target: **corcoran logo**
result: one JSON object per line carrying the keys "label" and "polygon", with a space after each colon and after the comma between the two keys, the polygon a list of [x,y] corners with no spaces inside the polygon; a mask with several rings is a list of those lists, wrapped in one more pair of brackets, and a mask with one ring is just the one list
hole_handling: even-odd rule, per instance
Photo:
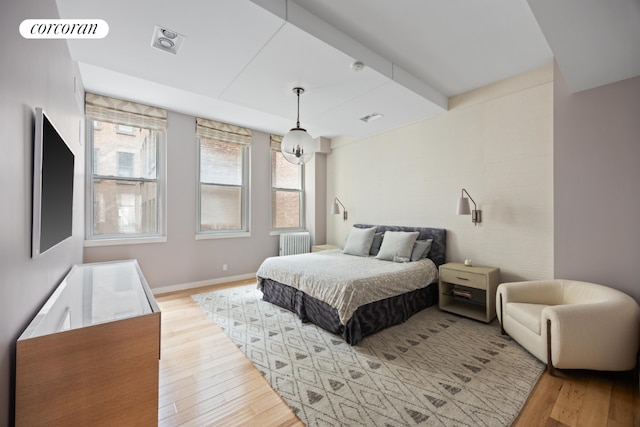
{"label": "corcoran logo", "polygon": [[106,21],[99,19],[27,19],[22,21],[19,27],[20,34],[25,38],[30,39],[100,39],[106,37],[109,31],[109,26]]}

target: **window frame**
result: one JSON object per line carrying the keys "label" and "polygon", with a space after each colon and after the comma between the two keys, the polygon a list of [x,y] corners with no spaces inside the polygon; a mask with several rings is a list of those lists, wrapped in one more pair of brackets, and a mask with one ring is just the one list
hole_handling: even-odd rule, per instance
{"label": "window frame", "polygon": [[[278,235],[282,233],[301,231],[306,231],[305,211],[305,165],[303,164],[298,165],[300,168],[300,190],[295,190],[288,188],[274,187],[273,176],[273,167],[275,163],[273,160],[273,154],[282,156],[285,162],[287,161],[282,154],[281,151],[271,148],[270,151],[269,161],[270,165],[270,196],[269,200],[270,210],[270,235]],[[274,193],[276,191],[291,192],[300,194],[300,207],[299,211],[300,219],[300,223],[298,227],[274,227],[273,222],[273,207]]]}
{"label": "window frame", "polygon": [[196,150],[197,156],[196,167],[196,211],[195,236],[196,240],[244,237],[248,237],[251,235],[250,230],[250,166],[251,149],[250,144],[238,144],[242,155],[242,169],[241,173],[242,181],[241,185],[224,184],[214,183],[204,183],[222,187],[237,188],[241,188],[241,219],[242,225],[240,229],[228,230],[202,230],[201,216],[202,202],[202,198],[201,187],[203,183],[201,180],[201,140],[204,138],[226,144],[235,144],[232,142],[205,136],[196,136]]}
{"label": "window frame", "polygon": [[[156,143],[156,156],[155,167],[156,179],[100,175],[94,175],[95,165],[95,154],[101,151],[94,146],[94,130],[103,131],[103,127],[99,124],[105,120],[86,119],[86,152],[85,209],[85,229],[84,246],[86,247],[166,242],[166,156],[166,132],[142,126],[132,125],[134,127],[148,129],[155,135]],[[94,192],[93,183],[95,177],[130,183],[151,182],[156,183],[157,189],[156,207],[157,217],[157,232],[151,233],[93,235],[94,223]],[[126,123],[111,122],[116,125],[132,126]],[[139,209],[143,210],[142,203]]]}

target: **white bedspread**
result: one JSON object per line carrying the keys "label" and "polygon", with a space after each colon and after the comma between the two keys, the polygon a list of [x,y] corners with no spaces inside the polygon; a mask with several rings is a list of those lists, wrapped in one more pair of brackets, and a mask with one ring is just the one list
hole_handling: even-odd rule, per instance
{"label": "white bedspread", "polygon": [[[401,263],[379,260],[373,257],[362,257],[344,254],[338,249],[311,253],[267,258],[258,269],[257,278],[271,279],[300,290],[311,296],[328,304],[336,309],[342,323],[345,325],[359,306],[391,297],[422,288],[438,279],[438,271],[434,263],[427,258],[415,262]],[[261,288],[261,280],[257,284]]]}

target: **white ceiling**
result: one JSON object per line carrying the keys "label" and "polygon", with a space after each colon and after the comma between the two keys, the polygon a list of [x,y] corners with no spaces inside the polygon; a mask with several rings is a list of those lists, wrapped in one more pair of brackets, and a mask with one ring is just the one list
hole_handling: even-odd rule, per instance
{"label": "white ceiling", "polygon": [[558,64],[571,89],[577,92],[640,75],[640,0],[564,0],[560,1],[538,0],[528,0],[531,8],[552,49]]}
{"label": "white ceiling", "polygon": [[[299,85],[307,91],[300,97],[300,122],[314,138],[343,135],[365,137],[445,112],[448,97],[551,63],[554,54],[571,88],[580,90],[640,74],[640,51],[633,42],[621,47],[621,41],[640,40],[640,13],[638,0],[565,0],[558,2],[523,0],[340,0],[185,0],[173,2],[165,0],[56,0],[61,18],[93,18],[106,20],[111,30],[106,38],[99,40],[68,40],[71,55],[78,63],[86,90],[155,105],[191,115],[215,119],[282,135],[295,126],[296,102],[292,89]],[[176,56],[151,47],[152,32],[157,24],[187,37]],[[367,124],[358,119],[374,112],[385,116]],[[350,66],[356,59],[366,63],[363,70],[355,73]]]}

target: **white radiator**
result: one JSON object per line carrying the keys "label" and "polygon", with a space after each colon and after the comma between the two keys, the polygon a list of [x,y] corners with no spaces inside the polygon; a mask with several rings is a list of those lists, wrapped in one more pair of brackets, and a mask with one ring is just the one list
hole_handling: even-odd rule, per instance
{"label": "white radiator", "polygon": [[280,234],[280,244],[279,255],[291,255],[310,252],[310,234],[307,230],[303,232],[298,232],[284,233]]}

